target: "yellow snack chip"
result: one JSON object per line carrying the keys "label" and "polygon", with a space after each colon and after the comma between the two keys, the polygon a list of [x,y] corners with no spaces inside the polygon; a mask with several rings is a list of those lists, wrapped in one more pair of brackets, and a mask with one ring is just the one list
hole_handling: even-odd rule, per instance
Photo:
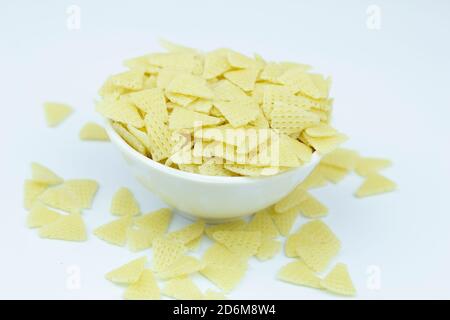
{"label": "yellow snack chip", "polygon": [[270,212],[271,217],[279,232],[282,236],[287,236],[289,233],[298,216],[298,208],[294,207],[294,208],[288,210],[280,213],[275,211],[276,210],[271,210],[271,214]]}
{"label": "yellow snack chip", "polygon": [[196,250],[200,245],[203,238],[203,235],[200,235],[200,236],[192,240],[187,243],[186,244],[187,249],[191,250],[192,251]]}
{"label": "yellow snack chip", "polygon": [[[134,138],[130,138],[133,140],[129,142],[130,145],[134,144],[136,145],[135,149],[139,151],[140,153],[145,155],[149,152],[151,152],[151,145],[149,136],[146,132],[141,129],[138,129],[132,126],[128,125],[127,124],[126,128],[130,134],[134,136]],[[129,139],[130,139],[128,133],[126,139],[124,136],[124,140]],[[136,142],[136,138],[140,142],[138,143]],[[140,143],[141,145],[138,144]],[[144,148],[141,147],[143,146]]]}
{"label": "yellow snack chip", "polygon": [[228,266],[216,264],[208,264],[199,272],[204,276],[221,289],[226,292],[229,292],[235,288],[239,283],[244,276],[247,269],[247,265],[241,265],[241,264],[234,266]]}
{"label": "yellow snack chip", "polygon": [[44,183],[37,182],[32,180],[26,180],[24,184],[23,198],[23,202],[24,206],[26,209],[30,209],[39,197],[48,187],[48,185]]}
{"label": "yellow snack chip", "polygon": [[165,271],[181,258],[186,249],[184,245],[176,240],[161,237],[153,240],[153,266],[155,271],[159,273]]}
{"label": "yellow snack chip", "polygon": [[166,236],[170,239],[173,239],[178,241],[186,245],[188,243],[191,241],[196,239],[202,235],[204,231],[205,226],[205,222],[201,220],[200,220],[196,222],[178,230],[170,233]]}
{"label": "yellow snack chip", "polygon": [[31,163],[32,179],[33,181],[44,184],[49,185],[55,185],[59,184],[63,182],[63,179],[46,167],[37,163]]}
{"label": "yellow snack chip", "polygon": [[251,99],[247,98],[246,99],[242,99],[230,101],[216,101],[212,104],[220,111],[228,122],[235,128],[243,126],[250,122],[255,121],[258,116],[260,111],[258,106],[256,102]]}
{"label": "yellow snack chip", "polygon": [[244,257],[248,257],[252,256],[256,254],[261,244],[261,232],[257,231],[256,232],[250,231],[218,231],[213,234],[213,238],[218,242],[222,244],[235,254],[241,255]]}
{"label": "yellow snack chip", "polygon": [[281,248],[281,244],[279,241],[271,239],[272,238],[265,238],[261,243],[261,244],[256,254],[256,256],[259,260],[263,261],[268,260],[275,256],[280,250]]}
{"label": "yellow snack chip", "polygon": [[213,91],[215,95],[216,99],[220,100],[221,101],[228,101],[239,100],[243,99],[248,98],[247,94],[239,87],[227,80],[225,79],[216,83],[213,87]]}
{"label": "yellow snack chip", "polygon": [[197,272],[201,270],[205,267],[205,264],[201,261],[194,257],[188,256],[183,256],[176,261],[166,269],[158,273],[157,276],[162,279],[166,279],[179,277],[188,275]]}
{"label": "yellow snack chip", "polygon": [[80,209],[83,209],[83,207],[79,197],[74,191],[74,190],[68,187],[64,184],[50,188],[46,189],[39,197],[40,201],[48,206],[68,212],[79,212]]}
{"label": "yellow snack chip", "polygon": [[127,287],[124,294],[124,298],[127,300],[160,300],[160,290],[158,286],[155,278],[150,270],[146,269],[142,271],[142,272],[140,277],[138,281],[131,284]]}
{"label": "yellow snack chip", "polygon": [[300,203],[297,208],[299,209],[303,216],[310,218],[320,218],[326,216],[328,212],[328,208],[315,198],[312,195],[308,194],[305,200]]}
{"label": "yellow snack chip", "polygon": [[227,297],[221,292],[217,292],[213,290],[209,289],[204,293],[204,300],[227,300]]}
{"label": "yellow snack chip", "polygon": [[316,138],[308,136],[303,133],[302,132],[301,139],[301,140],[310,145],[317,151],[321,154],[323,155],[328,153],[338,148],[338,146],[347,140],[347,138],[345,135],[341,134],[336,135],[331,137],[320,138]]}
{"label": "yellow snack chip", "polygon": [[42,227],[43,226],[53,222],[62,216],[59,213],[49,209],[42,204],[38,202],[32,206],[27,218],[27,226],[30,228]]}
{"label": "yellow snack chip", "polygon": [[79,134],[79,138],[82,140],[105,141],[109,141],[110,140],[104,128],[97,124],[92,122],[88,122],[81,128]]}
{"label": "yellow snack chip", "polygon": [[271,218],[269,214],[269,210],[261,210],[254,215],[249,223],[246,228],[246,231],[259,231],[263,239],[266,238],[274,238],[279,235],[278,231]]}
{"label": "yellow snack chip", "polygon": [[285,254],[286,256],[291,258],[298,257],[297,248],[297,244],[299,240],[300,237],[298,232],[295,233],[288,236],[285,242],[285,249],[284,247]]}
{"label": "yellow snack chip", "polygon": [[390,192],[396,189],[396,183],[391,180],[377,173],[373,173],[368,175],[362,185],[358,189],[355,194],[358,197],[363,197],[370,196]]}
{"label": "yellow snack chip", "polygon": [[136,200],[130,190],[124,187],[122,187],[115,193],[111,202],[110,212],[115,215],[122,216],[131,216],[138,215],[140,212],[139,206]]}
{"label": "yellow snack chip", "polygon": [[166,92],[165,95],[168,99],[169,101],[175,105],[185,107],[193,102],[198,98],[191,96],[170,92]]}
{"label": "yellow snack chip", "polygon": [[318,164],[310,173],[299,185],[301,189],[308,190],[314,188],[322,187],[326,185],[327,185],[328,181],[323,175],[320,169],[320,167]]}
{"label": "yellow snack chip", "polygon": [[243,220],[237,220],[229,222],[212,225],[211,225],[205,228],[205,233],[210,239],[214,239],[213,236],[215,232],[220,231],[232,231],[243,230],[246,226],[246,222]]}
{"label": "yellow snack chip", "polygon": [[243,69],[256,68],[260,67],[260,64],[255,60],[240,53],[230,50],[228,50],[227,56],[229,64],[233,67],[236,68]]}
{"label": "yellow snack chip", "polygon": [[322,288],[321,283],[321,279],[303,262],[298,260],[287,264],[281,268],[277,275],[278,279],[291,283],[298,285],[310,287],[315,288]]}
{"label": "yellow snack chip", "polygon": [[239,265],[248,266],[246,261],[247,257],[242,257],[244,256],[238,254],[231,251],[223,245],[219,243],[215,243],[209,247],[205,252],[202,259],[207,265],[214,264],[226,266],[234,266]]}
{"label": "yellow snack chip", "polygon": [[130,250],[135,252],[150,248],[152,246],[153,242],[157,237],[161,236],[161,234],[155,233],[150,230],[146,228],[130,228],[127,235],[128,239],[128,246]]}
{"label": "yellow snack chip", "polygon": [[175,108],[172,112],[169,117],[169,128],[173,130],[176,129],[192,128],[200,126],[206,126],[217,125],[223,122],[223,120],[219,118],[203,114],[204,113],[197,112],[190,110],[182,108]]}
{"label": "yellow snack chip", "polygon": [[317,99],[326,98],[326,96],[323,96],[323,92],[317,86],[310,74],[306,73],[303,68],[293,68],[284,72],[278,79],[282,83],[289,87],[295,93],[299,92],[307,96]]}
{"label": "yellow snack chip", "polygon": [[62,215],[57,219],[52,222],[47,224],[43,226],[39,229],[39,237],[44,238],[61,240],[72,241],[85,241],[87,237],[85,225],[82,219],[80,214],[74,213],[67,215]]}
{"label": "yellow snack chip", "polygon": [[169,84],[166,90],[172,93],[176,93],[196,97],[208,99],[212,99],[214,96],[214,94],[208,86],[205,80],[200,77],[187,74],[177,74],[172,80]]}
{"label": "yellow snack chip", "polygon": [[326,290],[339,295],[349,296],[353,296],[356,294],[356,290],[354,287],[346,266],[346,264],[338,263],[327,275],[320,283],[321,287],[325,288]]}
{"label": "yellow snack chip", "polygon": [[203,99],[198,99],[188,104],[186,107],[189,110],[202,113],[209,114],[210,111],[213,106],[212,101]]}
{"label": "yellow snack chip", "polygon": [[64,121],[73,111],[71,107],[69,105],[60,103],[50,102],[46,102],[44,105],[45,119],[46,117],[47,126],[52,127],[54,127],[58,125]]}
{"label": "yellow snack chip", "polygon": [[314,126],[305,129],[305,132],[308,136],[317,138],[330,137],[334,136],[339,133],[335,130],[335,129],[328,125],[321,124]]}
{"label": "yellow snack chip", "polygon": [[136,107],[131,103],[125,100],[104,100],[96,103],[96,111],[103,115],[103,116],[107,118],[124,124],[128,124],[138,128],[144,127],[144,122]]}
{"label": "yellow snack chip", "polygon": [[246,69],[230,71],[224,73],[224,77],[234,84],[240,88],[245,91],[250,91],[254,89],[255,83],[258,75],[258,71],[257,69],[249,68],[251,69]]}
{"label": "yellow snack chip", "polygon": [[151,155],[153,160],[158,161],[168,158],[171,154],[172,148],[172,135],[169,129],[168,125],[159,119],[146,116],[145,119],[145,125],[149,136],[149,140],[151,147]]}
{"label": "yellow snack chip", "polygon": [[199,174],[200,173],[204,175],[217,176],[234,176],[233,172],[230,171],[225,168],[222,162],[224,162],[223,161],[217,158],[211,158],[198,167]]}
{"label": "yellow snack chip", "polygon": [[224,168],[230,171],[243,176],[257,177],[262,176],[268,176],[277,174],[283,171],[283,168],[275,167],[256,167],[253,165],[230,164],[224,164]]}
{"label": "yellow snack chip", "polygon": [[123,284],[129,284],[136,283],[140,278],[145,268],[145,264],[147,263],[147,257],[140,257],[142,258],[135,259],[107,273],[105,277],[109,280],[116,283]]}
{"label": "yellow snack chip", "polygon": [[359,159],[356,165],[355,171],[358,175],[363,176],[367,176],[373,173],[376,173],[381,170],[390,166],[391,166],[392,162],[390,160],[378,158],[362,158],[360,159]]}
{"label": "yellow snack chip", "polygon": [[203,74],[204,79],[212,79],[217,77],[228,71],[231,67],[228,61],[228,58],[226,54],[224,54],[222,50],[215,50],[205,55],[204,67]]}
{"label": "yellow snack chip", "polygon": [[79,209],[84,209],[91,208],[92,202],[96,193],[98,189],[98,184],[96,181],[88,179],[71,179],[73,180],[68,180],[64,182],[63,187],[69,190],[75,194],[77,198],[77,205]]}
{"label": "yellow snack chip", "polygon": [[164,295],[180,300],[199,300],[203,299],[203,295],[199,289],[191,279],[187,277],[183,277],[181,278],[177,278],[167,281],[162,291]]}
{"label": "yellow snack chip", "polygon": [[320,118],[314,112],[293,106],[276,105],[273,109],[270,114],[270,123],[272,128],[277,129],[287,134],[301,132],[304,128],[320,122]]}
{"label": "yellow snack chip", "polygon": [[338,148],[332,152],[327,154],[323,156],[321,160],[321,164],[323,164],[348,170],[353,170],[355,167],[359,159],[359,156],[357,152],[352,150],[342,148]]}
{"label": "yellow snack chip", "polygon": [[337,183],[339,182],[348,175],[349,171],[348,169],[337,167],[332,165],[328,165],[320,162],[316,169],[320,172],[321,177],[333,183]]}
{"label": "yellow snack chip", "polygon": [[340,242],[334,234],[328,227],[326,224],[319,220],[315,220],[302,225],[298,232],[295,245],[298,256],[312,269],[319,272],[323,271],[328,265],[332,258],[336,256],[340,249]]}
{"label": "yellow snack chip", "polygon": [[127,240],[128,230],[132,224],[132,219],[130,216],[126,216],[113,221],[99,227],[94,230],[94,235],[107,242],[116,245],[120,246],[124,246]]}
{"label": "yellow snack chip", "polygon": [[165,100],[163,90],[156,88],[150,88],[142,91],[131,93],[129,96],[134,105],[139,109],[152,117],[156,117],[166,122],[168,118],[168,114]]}
{"label": "yellow snack chip", "polygon": [[298,206],[300,203],[306,199],[308,194],[307,193],[303,188],[301,184],[300,184],[290,193],[282,199],[277,203],[276,203],[274,208],[276,212],[282,213],[287,211],[293,208]]}
{"label": "yellow snack chip", "polygon": [[148,60],[151,65],[159,66],[159,67],[176,69],[180,71],[188,73],[201,74],[203,70],[202,69],[202,62],[195,53],[187,52],[171,52],[167,53],[156,53],[148,55]]}
{"label": "yellow snack chip", "polygon": [[146,148],[144,144],[135,136],[125,129],[121,124],[117,123],[112,123],[112,126],[114,129],[125,141],[129,145],[134,149],[140,153],[144,155],[146,155]]}
{"label": "yellow snack chip", "polygon": [[144,72],[141,71],[143,70],[132,70],[124,72],[112,76],[110,79],[112,84],[115,86],[131,90],[137,90],[142,89],[143,85],[144,77]]}
{"label": "yellow snack chip", "polygon": [[167,208],[163,208],[157,210],[135,218],[134,223],[136,226],[145,229],[150,230],[153,234],[161,236],[166,232],[168,228],[172,218],[172,211]]}

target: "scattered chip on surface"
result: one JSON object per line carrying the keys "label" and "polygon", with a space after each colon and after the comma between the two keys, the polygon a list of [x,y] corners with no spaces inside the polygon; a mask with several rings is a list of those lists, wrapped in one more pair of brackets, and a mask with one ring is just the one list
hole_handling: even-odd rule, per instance
{"label": "scattered chip on surface", "polygon": [[328,181],[323,175],[321,171],[320,172],[320,167],[321,166],[317,165],[306,178],[302,181],[300,185],[305,190],[322,187],[326,185],[327,185]]}
{"label": "scattered chip on surface", "polygon": [[247,267],[247,257],[244,257],[231,251],[223,245],[219,243],[215,243],[209,247],[205,252],[202,259],[207,265],[214,264],[225,266],[232,266],[241,265]]}
{"label": "scattered chip on surface", "polygon": [[150,248],[152,245],[154,240],[163,234],[156,233],[147,228],[133,227],[128,230],[128,246],[130,250],[135,252]]}
{"label": "scattered chip on surface", "polygon": [[44,183],[37,182],[32,180],[27,180],[24,182],[23,193],[23,202],[24,206],[26,209],[30,209],[38,198],[48,187],[48,185]]}
{"label": "scattered chip on surface", "polygon": [[166,269],[158,273],[157,276],[162,279],[166,279],[179,277],[188,275],[197,272],[201,270],[205,267],[205,264],[197,258],[189,256],[183,256],[176,261]]}
{"label": "scattered chip on surface", "polygon": [[297,208],[299,209],[303,216],[304,216],[308,218],[320,218],[326,216],[328,213],[328,208],[325,206],[319,201],[314,197],[311,195],[309,193],[305,200],[300,203]]}
{"label": "scattered chip on surface", "polygon": [[215,232],[220,231],[234,231],[243,230],[246,226],[246,222],[243,220],[239,219],[234,221],[223,223],[212,225],[207,226],[205,229],[205,233],[210,239],[214,240],[213,236]]}
{"label": "scattered chip on surface", "polygon": [[290,232],[299,214],[299,209],[295,207],[293,208],[288,210],[280,213],[281,212],[276,212],[275,210],[271,210],[271,211],[270,215],[279,232],[282,236],[287,236]]}
{"label": "scattered chip on surface", "polygon": [[129,216],[125,216],[101,226],[94,230],[94,234],[101,239],[109,243],[120,246],[124,246],[127,240],[128,230],[132,224],[132,218]]}
{"label": "scattered chip on surface", "polygon": [[320,283],[321,287],[325,288],[326,290],[339,295],[349,296],[353,296],[356,294],[356,290],[354,287],[346,266],[346,264],[338,263],[326,276]]}
{"label": "scattered chip on surface", "polygon": [[120,216],[132,216],[140,214],[140,209],[138,204],[134,196],[128,188],[122,187],[114,195],[111,204],[110,211],[112,214]]}
{"label": "scattered chip on surface", "polygon": [[286,256],[291,258],[298,257],[297,248],[297,244],[299,240],[300,237],[298,232],[291,234],[286,238],[284,250]]}
{"label": "scattered chip on surface", "polygon": [[213,238],[218,242],[222,244],[234,253],[235,253],[244,257],[248,257],[252,256],[256,254],[261,244],[261,231],[218,231],[214,233]]}
{"label": "scattered chip on surface", "polygon": [[79,134],[79,138],[82,140],[105,141],[109,141],[110,140],[108,135],[104,128],[97,124],[92,122],[88,122],[81,128]]}
{"label": "scattered chip on surface", "polygon": [[48,185],[55,185],[59,184],[63,182],[63,179],[46,167],[37,163],[31,163],[32,179],[33,181],[41,183]]}
{"label": "scattered chip on surface", "polygon": [[153,253],[153,265],[155,272],[161,273],[165,271],[181,258],[185,251],[186,251],[186,247],[181,243],[175,240],[166,238],[165,237],[161,237],[154,240],[152,245]]}
{"label": "scattered chip on surface", "polygon": [[170,233],[166,236],[170,239],[173,239],[178,241],[184,244],[185,245],[191,241],[196,239],[202,235],[204,231],[205,227],[205,222],[201,220],[180,229],[176,231]]}
{"label": "scattered chip on surface", "polygon": [[73,111],[73,110],[69,105],[60,103],[51,102],[48,102],[44,103],[44,109],[46,121],[48,126],[50,127],[54,127],[58,125],[64,121]]}
{"label": "scattered chip on surface", "polygon": [[155,278],[151,270],[145,268],[142,272],[140,277],[138,281],[129,285],[126,289],[123,297],[127,300],[160,300],[160,290],[157,283]]}
{"label": "scattered chip on surface", "polygon": [[270,238],[267,238],[263,239],[260,246],[257,251],[256,256],[259,260],[263,261],[268,260],[272,258],[279,252],[281,248],[281,243],[278,241]]}
{"label": "scattered chip on surface", "polygon": [[254,215],[249,223],[246,228],[246,231],[259,231],[262,238],[276,238],[279,234],[278,230],[275,225],[270,215],[270,209],[265,209],[267,210],[262,210]]}
{"label": "scattered chip on surface", "polygon": [[237,265],[230,265],[230,266],[215,264],[208,264],[199,272],[204,276],[221,289],[226,292],[230,292],[232,290],[237,286],[244,276],[248,266],[239,264]]}
{"label": "scattered chip on surface", "polygon": [[296,207],[303,201],[307,198],[307,192],[303,189],[302,185],[299,185],[290,193],[285,197],[275,204],[275,211],[280,213],[285,212],[295,207]]}
{"label": "scattered chip on surface", "polygon": [[109,280],[116,283],[123,284],[129,284],[137,282],[140,278],[145,268],[145,265],[147,261],[147,257],[140,257],[142,258],[135,259],[107,273],[105,277]]}
{"label": "scattered chip on surface", "polygon": [[85,225],[80,214],[76,213],[72,213],[68,215],[61,215],[59,218],[52,222],[43,226],[39,230],[39,237],[44,238],[61,240],[72,241],[84,241],[87,239],[87,235]]}
{"label": "scattered chip on surface", "polygon": [[69,188],[64,184],[50,188],[46,189],[38,198],[40,201],[48,206],[68,212],[79,212],[83,207],[79,196],[73,190]]}
{"label": "scattered chip on surface", "polygon": [[167,208],[163,208],[157,210],[135,218],[134,222],[135,226],[151,231],[154,235],[161,236],[166,232],[172,219],[172,213],[171,209]]}
{"label": "scattered chip on surface", "polygon": [[370,196],[393,191],[396,189],[396,183],[391,180],[377,173],[373,173],[368,175],[362,185],[358,189],[355,194],[358,197],[363,197]]}
{"label": "scattered chip on surface", "polygon": [[203,295],[200,290],[194,282],[188,277],[178,278],[172,279],[166,282],[163,288],[162,293],[167,296],[180,300],[199,300],[203,299]]}
{"label": "scattered chip on surface", "polygon": [[65,189],[66,188],[74,193],[78,199],[78,204],[80,209],[84,209],[91,208],[93,200],[98,189],[98,184],[96,181],[87,179],[73,179],[71,180],[66,180],[63,185]]}
{"label": "scattered chip on surface", "polygon": [[49,209],[42,204],[38,202],[32,206],[27,218],[27,226],[30,228],[42,227],[43,226],[53,222],[60,218],[62,215],[55,211]]}
{"label": "scattered chip on surface", "polygon": [[310,287],[315,288],[322,288],[321,284],[321,280],[304,262],[297,260],[298,261],[291,262],[281,268],[277,275],[278,279],[291,283],[298,285]]}
{"label": "scattered chip on surface", "polygon": [[360,158],[356,165],[355,171],[358,175],[363,176],[367,176],[373,173],[375,173],[392,165],[392,163],[390,160],[378,158]]}
{"label": "scattered chip on surface", "polygon": [[338,253],[341,247],[340,242],[338,239],[325,223],[319,220],[314,220],[301,226],[297,233],[298,236],[295,239],[295,247],[297,255],[312,269],[318,272],[322,272],[327,267],[331,261]]}

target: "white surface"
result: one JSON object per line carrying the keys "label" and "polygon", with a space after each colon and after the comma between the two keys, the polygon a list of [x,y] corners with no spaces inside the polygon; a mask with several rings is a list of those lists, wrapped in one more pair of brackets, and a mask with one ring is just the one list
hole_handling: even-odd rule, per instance
{"label": "white surface", "polygon": [[[364,155],[389,157],[396,165],[384,173],[399,184],[399,191],[381,196],[359,200],[351,195],[362,180],[353,175],[337,186],[330,186],[313,192],[331,209],[325,220],[342,240],[343,248],[337,260],[347,263],[361,298],[450,298],[450,214],[449,209],[450,173],[449,130],[450,102],[448,93],[450,9],[449,1],[344,1],[229,1],[132,1],[128,2],[96,1],[2,1],[0,9],[1,86],[2,90],[0,135],[1,147],[0,298],[98,298],[119,299],[124,289],[104,280],[104,274],[111,268],[139,255],[105,243],[91,235],[87,243],[69,243],[39,239],[35,231],[25,228],[25,211],[22,207],[22,183],[29,175],[29,161],[41,162],[67,178],[95,178],[102,184],[92,210],[83,213],[89,230],[111,219],[108,209],[111,196],[121,186],[130,187],[135,193],[144,212],[161,207],[163,203],[137,183],[126,169],[125,163],[111,144],[80,142],[77,137],[79,128],[88,120],[101,121],[93,110],[93,100],[102,81],[109,74],[118,70],[122,59],[157,49],[157,38],[162,37],[206,50],[222,46],[228,46],[247,53],[258,52],[268,59],[301,61],[317,66],[317,70],[334,75],[335,125],[352,137],[347,146],[357,149]],[[265,264],[253,260],[246,278],[229,297],[240,299],[255,298],[326,299],[335,297],[323,292],[282,283],[274,279],[276,271],[289,260],[281,255]],[[65,101],[78,109],[66,122],[56,129],[45,128],[41,104],[47,100]],[[70,31],[66,28],[66,7],[76,3],[81,9],[81,29]],[[381,30],[369,30],[366,25],[366,8],[375,3],[382,10]],[[381,272],[380,290],[370,290],[367,271],[374,264]],[[81,272],[81,288],[70,285],[72,267]],[[175,229],[188,221],[177,216],[171,227]],[[213,287],[209,282],[197,277],[202,288]]]}
{"label": "white surface", "polygon": [[129,170],[143,186],[163,200],[169,206],[178,210],[180,214],[192,219],[202,219],[209,223],[219,223],[226,222],[251,215],[274,204],[291,192],[300,182],[304,180],[321,159],[316,153],[311,157],[311,161],[303,166],[289,170],[280,174],[255,178],[247,177],[230,177],[208,176],[179,171],[147,158],[129,146],[113,128],[109,121],[105,121],[105,128],[112,142],[118,149],[124,158]]}

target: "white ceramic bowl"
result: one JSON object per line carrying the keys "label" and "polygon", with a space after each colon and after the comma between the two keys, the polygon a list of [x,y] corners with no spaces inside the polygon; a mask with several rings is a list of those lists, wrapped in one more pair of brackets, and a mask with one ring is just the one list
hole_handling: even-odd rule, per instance
{"label": "white ceramic bowl", "polygon": [[273,176],[255,177],[228,177],[208,176],[186,172],[165,166],[146,157],[133,149],[115,132],[109,121],[106,121],[106,130],[112,142],[121,152],[133,174],[145,187],[158,196],[170,206],[178,210],[189,217],[200,218],[210,221],[226,221],[254,213],[275,203],[285,196],[310,173],[319,160],[319,156],[314,153],[310,163]]}

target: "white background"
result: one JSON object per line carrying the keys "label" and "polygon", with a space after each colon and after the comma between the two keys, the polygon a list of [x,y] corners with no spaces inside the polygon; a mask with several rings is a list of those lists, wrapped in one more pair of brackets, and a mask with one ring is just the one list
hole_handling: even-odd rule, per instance
{"label": "white background", "polygon": [[[291,60],[312,64],[320,71],[333,76],[333,95],[335,99],[334,125],[352,138],[346,145],[368,156],[380,156],[392,159],[395,165],[384,173],[398,183],[400,189],[393,193],[360,200],[351,196],[362,180],[356,176],[350,176],[337,186],[332,185],[312,192],[331,209],[326,221],[343,242],[343,248],[337,260],[347,263],[360,298],[377,299],[404,298],[450,298],[450,292],[450,177],[449,126],[450,108],[448,91],[450,68],[450,1],[230,1],[1,1],[0,8],[1,149],[0,164],[0,298],[119,299],[124,289],[104,280],[104,274],[112,268],[151,251],[134,254],[125,249],[107,244],[91,235],[86,243],[72,243],[39,239],[35,231],[25,228],[26,211],[22,207],[22,183],[30,175],[29,164],[33,160],[47,165],[65,178],[94,178],[102,185],[92,209],[83,213],[89,230],[112,219],[108,211],[111,196],[120,186],[132,188],[145,212],[161,207],[162,203],[136,182],[126,170],[124,162],[110,143],[80,142],[77,135],[80,127],[87,121],[101,121],[92,109],[97,90],[107,75],[120,70],[124,58],[158,50],[157,41],[160,37],[205,50],[226,46],[250,54],[256,51],[269,60]],[[275,279],[276,271],[290,260],[280,254],[276,259],[263,263],[252,261],[248,275],[229,297],[239,299],[327,299],[336,297],[324,292],[283,283]],[[46,128],[41,104],[48,100],[67,102],[77,111],[58,128]],[[82,9],[80,30],[68,30],[66,9],[73,4]],[[377,5],[381,12],[381,27],[378,31],[367,27],[368,5]],[[81,288],[71,287],[69,273],[80,270]],[[370,285],[374,270],[379,271],[380,281],[379,289]],[[214,286],[199,276],[194,279],[203,289]],[[175,217],[172,230],[187,223],[186,219]],[[201,248],[209,246],[205,240]],[[307,221],[300,218],[298,225]]]}

